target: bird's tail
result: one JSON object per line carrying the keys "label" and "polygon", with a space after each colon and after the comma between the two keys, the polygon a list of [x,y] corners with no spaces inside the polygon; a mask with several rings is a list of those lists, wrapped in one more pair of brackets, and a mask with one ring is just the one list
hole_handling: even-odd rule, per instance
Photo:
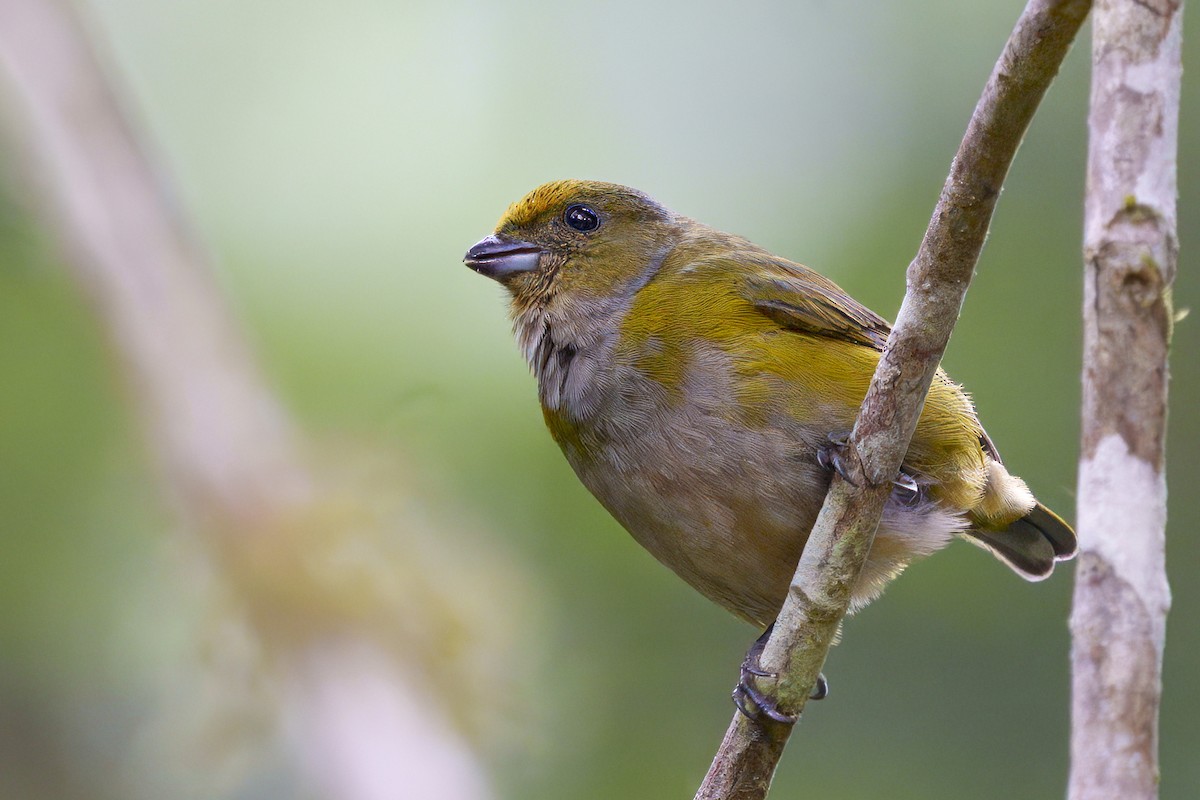
{"label": "bird's tail", "polygon": [[1027,580],[1035,581],[1044,579],[1052,573],[1055,562],[1072,558],[1077,553],[1077,540],[1073,529],[1055,513],[1039,502],[1023,517],[1001,530],[969,530],[964,533],[972,541],[988,550]]}

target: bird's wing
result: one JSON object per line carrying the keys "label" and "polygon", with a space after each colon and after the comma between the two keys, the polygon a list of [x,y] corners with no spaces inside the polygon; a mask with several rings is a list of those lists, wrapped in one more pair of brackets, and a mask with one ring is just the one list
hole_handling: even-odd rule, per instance
{"label": "bird's wing", "polygon": [[882,351],[890,330],[887,321],[853,299],[831,280],[801,265],[779,260],[773,260],[766,264],[756,264],[756,270],[743,272],[742,293],[756,308],[786,329],[847,341]]}
{"label": "bird's wing", "polygon": [[[832,281],[813,270],[792,262],[773,260],[755,271],[745,273],[742,282],[743,296],[762,312],[786,329],[843,340],[882,351],[890,330],[890,324],[874,312],[854,300]],[[999,453],[987,433],[979,428],[979,442],[984,452],[998,463],[1002,463]],[[939,370],[939,380],[952,384],[949,378]]]}

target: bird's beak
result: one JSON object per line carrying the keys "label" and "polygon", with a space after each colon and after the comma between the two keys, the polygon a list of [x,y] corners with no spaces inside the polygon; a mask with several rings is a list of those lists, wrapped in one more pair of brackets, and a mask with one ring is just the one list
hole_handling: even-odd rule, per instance
{"label": "bird's beak", "polygon": [[464,258],[464,263],[473,270],[485,276],[501,281],[520,273],[531,272],[537,268],[543,249],[528,242],[507,238],[497,233],[483,239],[468,250]]}

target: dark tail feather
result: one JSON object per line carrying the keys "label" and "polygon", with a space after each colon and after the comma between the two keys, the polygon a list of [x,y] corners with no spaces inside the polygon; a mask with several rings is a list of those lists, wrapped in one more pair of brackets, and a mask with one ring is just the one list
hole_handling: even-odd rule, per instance
{"label": "dark tail feather", "polygon": [[1044,505],[1038,503],[1020,522],[1033,526],[1048,540],[1053,548],[1056,560],[1067,560],[1073,558],[1077,553],[1078,545],[1075,533],[1069,524]]}
{"label": "dark tail feather", "polygon": [[1012,523],[1007,529],[998,531],[972,530],[966,532],[976,543],[986,548],[1025,578],[1031,580],[1040,580],[1050,576],[1056,561],[1072,558],[1077,550],[1077,538],[1070,526],[1053,512],[1039,503],[1024,517]]}

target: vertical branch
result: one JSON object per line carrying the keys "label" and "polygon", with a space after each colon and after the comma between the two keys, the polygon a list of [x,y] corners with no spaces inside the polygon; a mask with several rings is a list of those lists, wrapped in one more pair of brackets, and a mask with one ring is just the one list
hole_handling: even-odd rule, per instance
{"label": "vertical branch", "polygon": [[1073,686],[1070,795],[1072,800],[1117,797],[1139,800],[1158,797],[1157,733],[1166,614],[1171,601],[1165,570],[1166,489],[1164,453],[1168,373],[1167,360],[1172,321],[1170,289],[1177,267],[1176,208],[1176,157],[1181,65],[1180,57],[1182,4],[1177,0],[1100,0],[1095,15],[1084,246],[1084,343],[1082,445],[1078,493],[1079,564],[1071,619]]}
{"label": "vertical branch", "polygon": [[491,794],[477,761],[450,723],[439,697],[413,673],[417,657],[397,633],[404,625],[357,575],[339,575],[331,556],[339,541],[362,532],[359,519],[341,513],[303,458],[303,441],[260,373],[223,300],[209,263],[123,114],[68,0],[0,0],[0,66],[14,89],[10,121],[31,162],[28,173],[45,195],[47,224],[66,245],[74,277],[89,290],[100,319],[126,369],[129,387],[163,468],[165,483],[190,521],[197,523],[255,624],[255,630],[285,678],[298,769],[307,772],[323,796],[345,800],[383,800],[404,796],[482,800]]}
{"label": "vertical branch", "polygon": [[[781,711],[799,715],[823,664],[869,549],[885,502],[913,434],[931,381],[950,337],[981,250],[1002,183],[1028,125],[1090,9],[1090,0],[1030,0],[1014,27],[971,118],[923,240],[908,271],[906,296],[850,437],[845,465],[856,478],[857,487],[835,475],[761,659],[763,667],[779,676],[769,691]],[[764,797],[792,726],[769,721],[753,721],[738,713],[733,719],[696,800],[756,800]]]}

